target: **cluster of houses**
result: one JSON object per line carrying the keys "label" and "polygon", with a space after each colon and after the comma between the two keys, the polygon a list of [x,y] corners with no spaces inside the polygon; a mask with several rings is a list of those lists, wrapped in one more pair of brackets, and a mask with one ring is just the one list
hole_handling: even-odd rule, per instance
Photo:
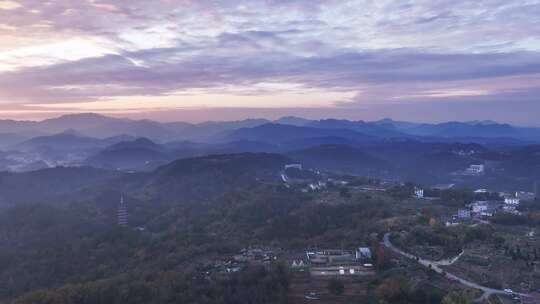
{"label": "cluster of houses", "polygon": [[[458,220],[465,220],[474,218],[479,219],[493,217],[498,212],[503,212],[517,215],[522,214],[517,210],[522,200],[530,200],[535,198],[535,194],[527,192],[520,191],[513,193],[500,193],[501,200],[493,201],[475,201],[469,204],[465,208],[457,210],[457,214],[453,217],[454,223]],[[484,189],[477,189],[475,193],[485,193],[488,191]]]}
{"label": "cluster of houses", "polygon": [[446,226],[460,225],[460,222],[467,221],[474,219],[480,220],[489,218],[493,216],[500,211],[510,212],[514,212],[514,210],[506,209],[507,210],[502,209],[507,205],[501,203],[500,201],[476,201],[466,205],[465,208],[460,208],[454,216],[452,216],[452,220],[446,222]]}

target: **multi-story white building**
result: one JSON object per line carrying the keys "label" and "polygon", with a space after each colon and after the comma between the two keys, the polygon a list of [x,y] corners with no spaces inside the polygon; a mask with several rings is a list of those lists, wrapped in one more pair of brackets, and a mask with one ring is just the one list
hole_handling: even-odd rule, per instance
{"label": "multi-story white building", "polygon": [[509,197],[505,198],[505,199],[504,203],[508,205],[519,205],[520,203],[520,199],[519,199],[515,197]]}
{"label": "multi-story white building", "polygon": [[124,203],[124,198],[122,194],[120,201],[120,204],[119,204],[117,213],[118,225],[123,227],[127,226],[128,222],[128,215],[127,206],[125,202]]}

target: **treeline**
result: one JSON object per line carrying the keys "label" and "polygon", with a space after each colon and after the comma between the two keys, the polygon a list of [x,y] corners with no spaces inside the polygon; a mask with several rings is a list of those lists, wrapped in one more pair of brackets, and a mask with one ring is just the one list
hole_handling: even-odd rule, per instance
{"label": "treeline", "polygon": [[533,212],[529,212],[525,214],[514,214],[502,212],[497,213],[491,218],[491,222],[502,225],[525,225],[540,226],[540,212],[537,211]]}
{"label": "treeline", "polygon": [[401,248],[406,248],[412,246],[422,246],[426,245],[433,246],[439,246],[443,248],[446,256],[455,256],[461,252],[465,244],[475,241],[484,241],[495,237],[493,234],[493,230],[488,226],[466,227],[445,227],[441,225],[425,226],[417,225],[404,234],[393,234],[393,237],[392,241]]}
{"label": "treeline", "polygon": [[404,274],[392,274],[370,282],[370,290],[369,295],[370,299],[367,303],[396,303],[408,304],[413,303],[438,304],[442,303],[447,304],[468,304],[472,303],[471,296],[457,291],[446,292],[443,290],[435,288],[427,282],[434,279],[434,272],[428,274],[424,281],[416,282],[411,284],[410,279]]}
{"label": "treeline", "polygon": [[[397,201],[385,201],[364,197],[352,197],[349,204],[326,205],[314,203],[315,194],[304,194],[280,186],[262,185],[230,192],[215,200],[202,201],[198,203],[167,206],[163,203],[149,206],[128,197],[128,204],[130,212],[130,228],[119,229],[114,221],[118,196],[116,192],[97,196],[96,202],[63,207],[53,207],[41,205],[28,206],[1,213],[1,234],[4,242],[0,244],[0,301],[9,300],[39,289],[49,289],[32,296],[43,297],[42,302],[51,297],[64,297],[77,290],[86,290],[93,295],[112,294],[112,299],[122,299],[122,295],[148,289],[143,287],[129,288],[142,284],[137,276],[112,285],[124,286],[123,293],[117,294],[113,287],[106,287],[108,280],[128,271],[135,271],[139,273],[160,273],[186,265],[194,265],[234,255],[239,250],[253,244],[270,244],[283,248],[308,248],[320,244],[352,247],[371,244],[373,233],[386,230],[378,226],[379,220],[392,217]],[[145,223],[146,231],[140,231],[133,226]],[[155,295],[156,291],[151,289],[143,293]],[[67,283],[73,284],[57,290]],[[146,214],[139,210],[150,209]]]}
{"label": "treeline", "polygon": [[97,281],[88,283],[67,285],[59,289],[35,291],[16,300],[14,304],[126,304],[159,304],[166,303],[229,304],[247,303],[258,304],[273,304],[286,303],[289,281],[287,272],[283,266],[277,265],[268,270],[263,267],[252,267],[227,277],[211,279],[192,271],[180,272],[171,271],[156,273],[148,273],[137,276],[127,275],[121,278]]}

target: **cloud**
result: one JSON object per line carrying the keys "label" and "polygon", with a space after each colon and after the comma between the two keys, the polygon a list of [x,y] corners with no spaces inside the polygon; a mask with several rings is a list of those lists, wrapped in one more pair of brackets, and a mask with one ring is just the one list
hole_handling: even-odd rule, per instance
{"label": "cloud", "polygon": [[[192,90],[213,96],[220,95],[273,94],[268,90],[260,90],[261,84],[272,83],[286,92],[297,94],[300,88],[332,92],[343,92],[356,97],[335,101],[336,107],[357,107],[380,104],[436,103],[458,101],[482,102],[508,100],[530,102],[536,98],[540,76],[540,1],[451,1],[447,0],[367,1],[354,0],[340,1],[307,0],[195,1],[191,0],[131,1],[96,0],[59,1],[19,0],[7,10],[0,8],[0,104],[61,104],[113,100],[123,97],[169,96]],[[270,105],[253,103],[264,108]]]}
{"label": "cloud", "polygon": [[[495,95],[520,84],[520,79],[534,88],[540,85],[537,80],[540,76],[540,54],[533,52],[474,54],[449,54],[429,53],[407,49],[336,53],[326,56],[300,56],[284,50],[300,48],[277,34],[262,31],[220,35],[213,41],[202,45],[182,44],[174,48],[153,49],[85,59],[44,67],[30,68],[19,71],[0,74],[0,96],[3,100],[79,102],[114,96],[162,95],[184,90],[205,88],[214,92],[225,91],[228,86],[244,86],[248,92],[251,87],[261,83],[289,83],[335,91],[357,91],[373,100],[362,100],[373,102],[394,99],[398,97],[418,98],[430,91],[442,92],[446,89],[464,92],[484,89],[483,95]],[[466,95],[448,93],[449,97],[462,97]],[[507,84],[509,77],[515,77],[510,88]],[[485,88],[490,81],[499,85]],[[399,88],[398,92],[387,87]]]}

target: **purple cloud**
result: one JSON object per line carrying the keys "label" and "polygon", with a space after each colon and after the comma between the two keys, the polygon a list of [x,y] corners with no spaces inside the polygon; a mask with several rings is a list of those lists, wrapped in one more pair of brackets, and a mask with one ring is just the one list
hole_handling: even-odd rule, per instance
{"label": "purple cloud", "polygon": [[[203,89],[209,92],[226,92],[232,86],[239,87],[247,94],[253,94],[257,85],[263,83],[297,84],[306,88],[352,93],[357,97],[336,103],[336,107],[358,108],[367,105],[406,105],[474,102],[481,103],[497,103],[521,102],[529,107],[537,100],[540,79],[540,2],[477,1],[331,1],[315,0],[287,1],[283,0],[223,1],[164,0],[160,1],[126,0],[51,1],[17,0],[21,7],[0,11],[0,41],[13,46],[5,55],[0,48],[0,105],[14,105],[83,102],[119,96],[157,96],[194,89]],[[50,51],[46,46],[51,43],[79,39],[105,51],[93,55],[92,48],[79,48]],[[35,48],[37,55],[15,55],[25,48]],[[2,72],[2,60],[16,67]],[[30,58],[38,64],[24,64]],[[39,65],[40,56],[49,57]],[[82,53],[74,58],[64,55]],[[23,37],[22,42],[15,41],[14,37]]]}

